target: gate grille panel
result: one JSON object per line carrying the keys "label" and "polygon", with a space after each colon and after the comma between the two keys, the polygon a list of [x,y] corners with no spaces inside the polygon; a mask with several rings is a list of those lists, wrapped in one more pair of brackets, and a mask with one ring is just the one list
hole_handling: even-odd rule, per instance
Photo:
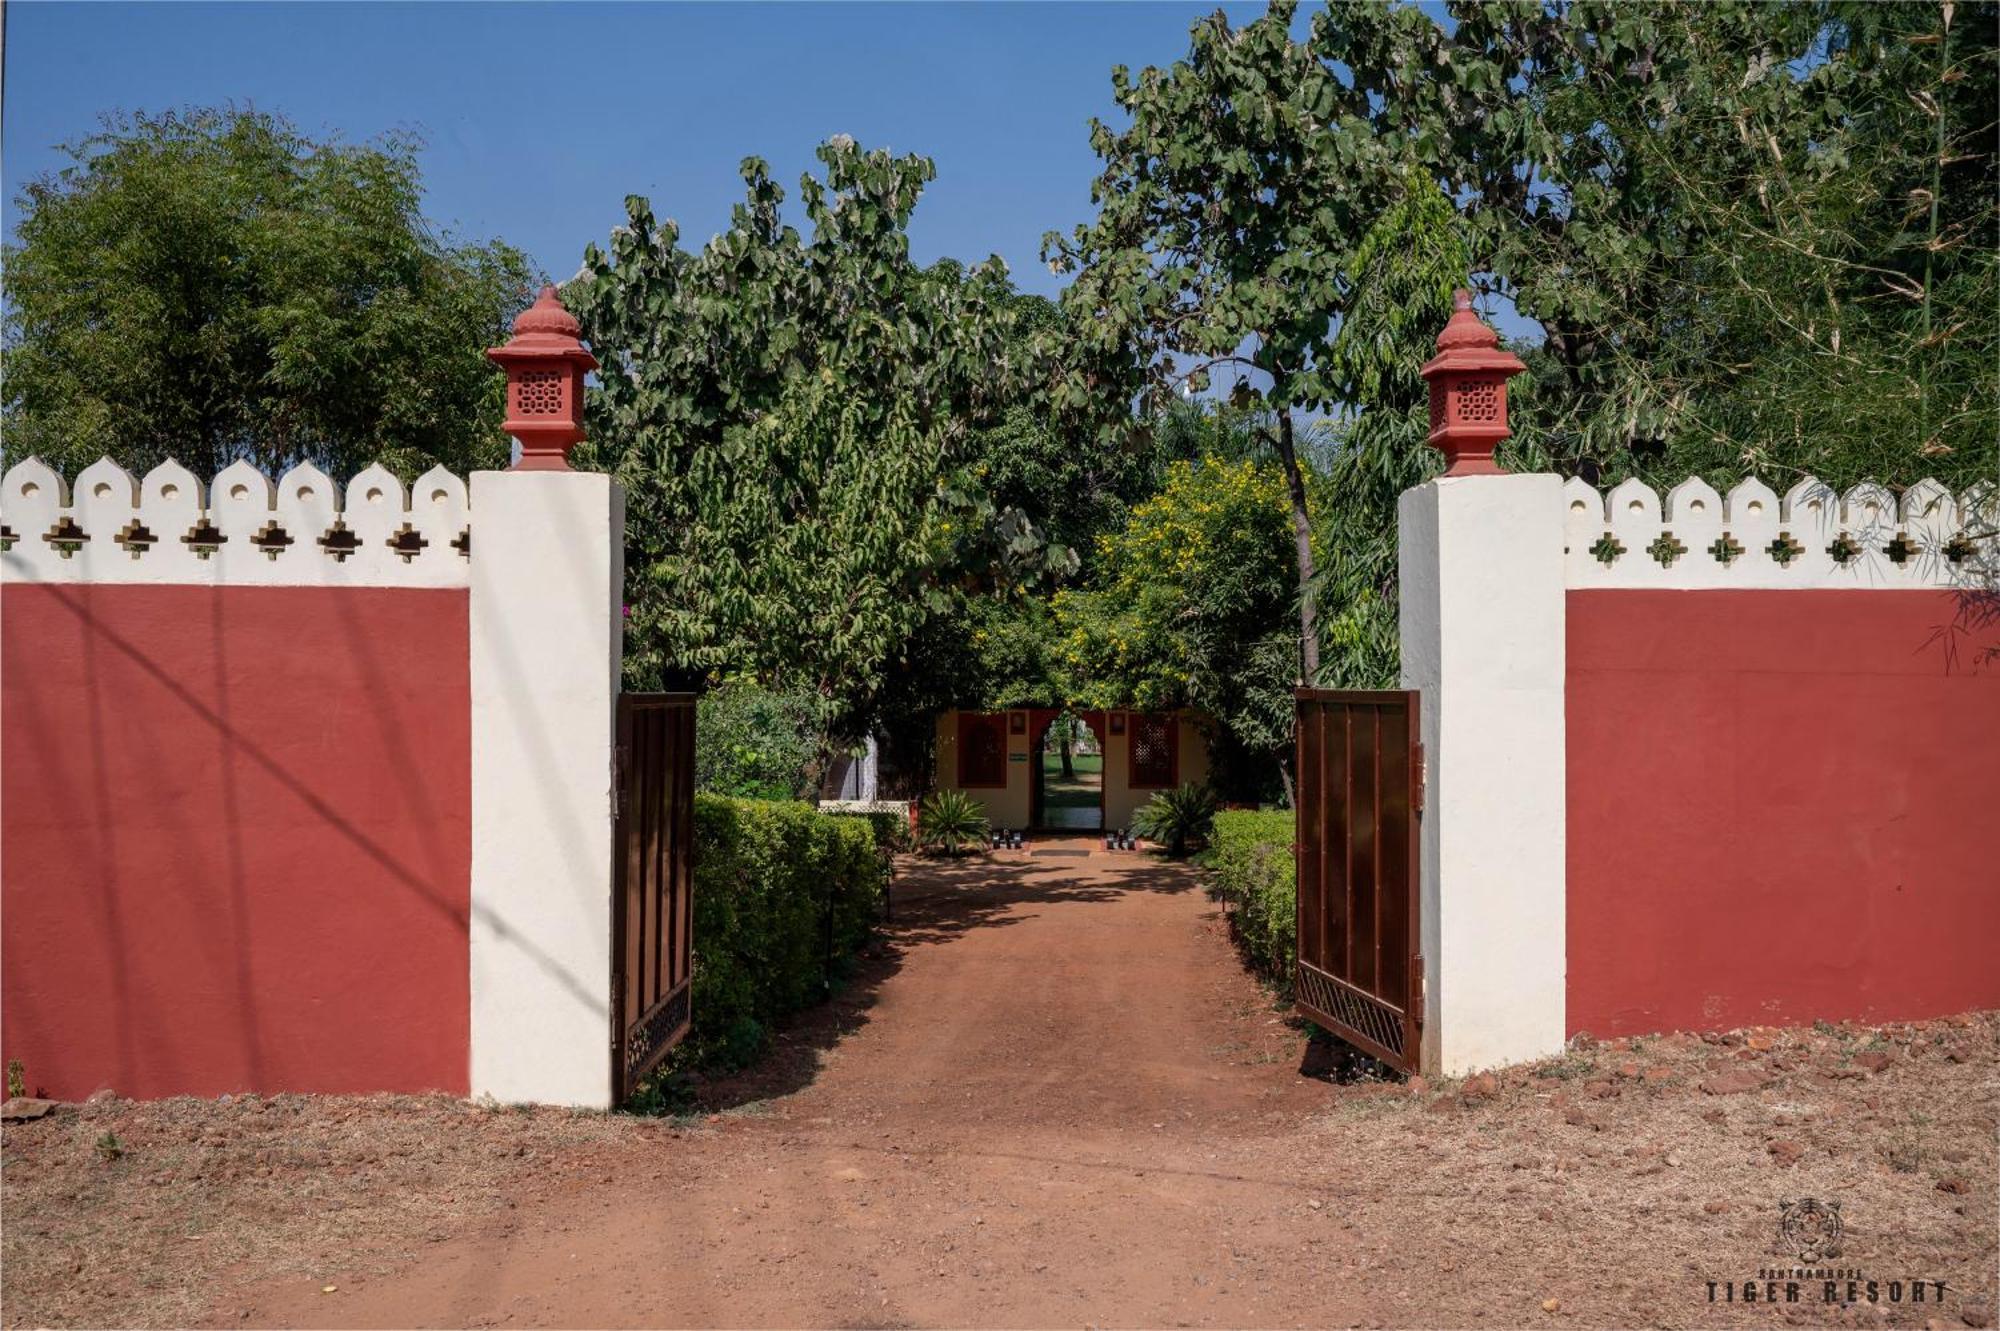
{"label": "gate grille panel", "polygon": [[1398,1059],[1405,1054],[1404,1012],[1372,996],[1361,992],[1309,964],[1301,962],[1296,980],[1297,1005],[1323,1025],[1344,1027],[1362,1036]]}

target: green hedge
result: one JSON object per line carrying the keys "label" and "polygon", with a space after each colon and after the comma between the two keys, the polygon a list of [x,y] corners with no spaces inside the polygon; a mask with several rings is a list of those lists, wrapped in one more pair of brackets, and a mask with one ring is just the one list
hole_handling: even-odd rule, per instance
{"label": "green hedge", "polygon": [[[821,815],[809,805],[696,794],[694,814],[695,846],[693,1028],[675,1066],[740,1067],[761,1053],[773,1021],[823,999],[850,968],[852,956],[881,918],[887,867],[867,819]],[[832,914],[831,955],[828,937],[828,911]]]}
{"label": "green hedge", "polygon": [[825,816],[863,821],[870,827],[878,850],[890,855],[915,849],[908,814],[904,811],[876,809],[821,809]]}
{"label": "green hedge", "polygon": [[1289,990],[1296,958],[1296,877],[1293,850],[1295,827],[1293,812],[1285,811],[1224,811],[1216,814],[1209,846],[1200,861],[1210,872],[1214,895],[1232,904],[1231,919],[1251,965]]}

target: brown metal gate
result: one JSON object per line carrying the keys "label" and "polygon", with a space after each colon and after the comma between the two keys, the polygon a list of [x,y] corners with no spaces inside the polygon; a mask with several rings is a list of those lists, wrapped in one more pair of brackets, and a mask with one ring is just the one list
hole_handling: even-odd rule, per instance
{"label": "brown metal gate", "polygon": [[1407,1073],[1418,1069],[1423,1018],[1418,819],[1422,808],[1423,770],[1418,692],[1299,689],[1296,693],[1298,962],[1294,998],[1300,1011],[1358,1048]]}
{"label": "brown metal gate", "polygon": [[693,874],[692,833],[695,710],[693,694],[620,694],[617,717],[617,854],[612,916],[613,1025],[610,1032],[615,1102],[623,1102],[689,1029]]}

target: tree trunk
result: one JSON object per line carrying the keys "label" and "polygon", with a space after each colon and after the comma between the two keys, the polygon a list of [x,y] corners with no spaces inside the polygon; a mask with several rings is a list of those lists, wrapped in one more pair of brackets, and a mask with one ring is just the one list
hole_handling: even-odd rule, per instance
{"label": "tree trunk", "polygon": [[1278,448],[1285,471],[1291,498],[1298,578],[1300,637],[1301,683],[1311,686],[1317,683],[1320,663],[1316,631],[1316,609],[1309,589],[1314,570],[1305,484],[1296,453],[1292,421],[1288,411],[1280,407],[1278,417]]}
{"label": "tree trunk", "polygon": [[1072,742],[1070,734],[1065,730],[1061,737],[1060,746],[1062,773],[1063,779],[1067,781],[1075,779],[1075,772],[1072,753]]}

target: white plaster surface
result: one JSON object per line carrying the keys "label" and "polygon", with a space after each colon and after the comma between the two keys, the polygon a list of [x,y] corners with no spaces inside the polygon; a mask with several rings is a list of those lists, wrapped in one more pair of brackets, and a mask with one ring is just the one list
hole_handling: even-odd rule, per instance
{"label": "white plaster surface", "polygon": [[1553,474],[1443,478],[1405,492],[1399,501],[1402,685],[1420,690],[1428,785],[1421,831],[1422,946],[1427,965],[1423,1068],[1450,1075],[1547,1056],[1561,1050],[1565,1036],[1565,583],[1562,545],[1563,485]]}
{"label": "white plaster surface", "polygon": [[[1991,546],[1990,525],[1977,520],[1981,506],[1993,503],[1990,491],[1954,496],[1935,480],[1920,481],[1898,497],[1880,485],[1864,482],[1841,495],[1811,476],[1797,482],[1781,497],[1755,478],[1740,481],[1723,497],[1698,477],[1682,481],[1663,498],[1642,482],[1628,479],[1605,495],[1578,478],[1564,485],[1565,570],[1570,588],[1755,589],[1911,589],[1987,585],[1980,545]],[[1771,549],[1781,538],[1797,551],[1780,560]],[[1841,537],[1849,544],[1848,558],[1837,559],[1831,549]],[[1601,544],[1607,536],[1620,550]]]}
{"label": "white plaster surface", "polygon": [[604,474],[575,472],[477,472],[472,479],[472,507],[482,513],[470,589],[472,749],[471,1089],[502,1101],[609,1107],[611,1094],[610,909],[613,883],[615,719],[622,646],[623,492]]}
{"label": "white plaster surface", "polygon": [[[206,486],[177,462],[162,463],[139,481],[107,458],[86,467],[71,486],[53,469],[32,456],[10,467],[0,479],[0,521],[11,534],[0,557],[0,577],[10,582],[310,586],[465,587],[470,577],[468,557],[451,545],[469,526],[465,483],[440,467],[423,474],[409,492],[390,471],[370,465],[343,488],[310,463],[294,467],[275,483],[247,461],[232,462]],[[224,538],[205,558],[184,539],[205,516]],[[339,523],[361,540],[353,552],[336,555],[320,543]],[[407,558],[389,543],[407,524],[426,544]],[[58,545],[47,537],[66,518],[88,539]],[[274,523],[291,544],[254,544]],[[135,540],[139,527],[152,541]]]}

